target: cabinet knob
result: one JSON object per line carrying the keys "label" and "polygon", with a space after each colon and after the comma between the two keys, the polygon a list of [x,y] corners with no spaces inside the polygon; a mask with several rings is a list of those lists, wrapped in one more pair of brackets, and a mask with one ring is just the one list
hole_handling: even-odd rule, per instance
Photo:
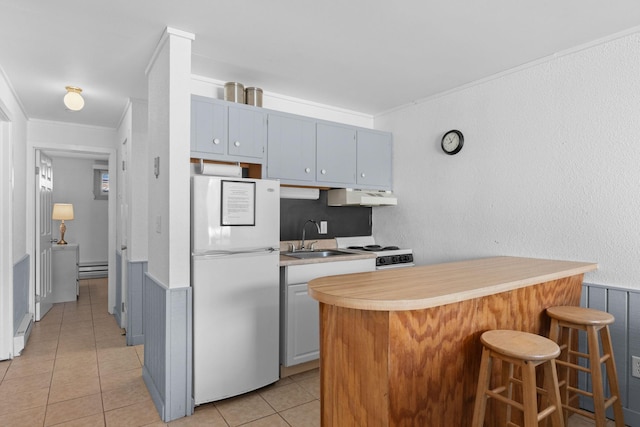
{"label": "cabinet knob", "polygon": [[326,174],[327,171],[324,169],[322,169],[321,172],[321,174],[324,174],[322,175]]}
{"label": "cabinet knob", "polygon": [[306,169],[305,167],[305,173],[310,173],[311,171],[311,169],[307,167]]}
{"label": "cabinet knob", "polygon": [[240,146],[240,142],[239,141],[235,141],[234,144],[235,147],[239,147]]}
{"label": "cabinet knob", "polygon": [[365,173],[361,173],[361,177],[364,178],[365,178]]}
{"label": "cabinet knob", "polygon": [[213,144],[217,145],[220,144],[220,140],[218,138],[214,138],[213,140]]}

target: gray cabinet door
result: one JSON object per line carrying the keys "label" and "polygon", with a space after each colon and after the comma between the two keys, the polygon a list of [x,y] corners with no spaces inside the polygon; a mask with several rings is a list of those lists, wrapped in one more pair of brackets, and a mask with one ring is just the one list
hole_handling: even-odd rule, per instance
{"label": "gray cabinet door", "polygon": [[329,124],[325,123],[317,123],[317,155],[316,160],[317,164],[316,179],[318,182],[335,184],[348,185],[355,184],[356,164],[356,131],[354,127]]}
{"label": "gray cabinet door", "polygon": [[315,181],[316,133],[315,120],[293,116],[274,114],[270,114],[268,118],[267,159],[267,177],[300,181]]}
{"label": "gray cabinet door", "polygon": [[359,188],[373,188],[378,189],[391,190],[392,186],[392,138],[390,133],[364,130],[358,130],[357,135],[357,175],[356,180]]}
{"label": "gray cabinet door", "polygon": [[257,158],[262,158],[264,155],[264,148],[266,144],[266,116],[264,112],[239,106],[229,106],[228,111],[228,136],[229,140],[228,149],[228,154],[232,156],[237,156]]}
{"label": "gray cabinet door", "polygon": [[216,154],[225,154],[227,142],[227,107],[213,102],[195,97],[193,96],[191,106],[191,150],[201,152]]}
{"label": "gray cabinet door", "polygon": [[288,312],[287,321],[287,341],[289,345],[287,348],[286,365],[290,366],[318,359],[319,357],[319,303],[308,295],[307,283],[287,286],[287,308]]}

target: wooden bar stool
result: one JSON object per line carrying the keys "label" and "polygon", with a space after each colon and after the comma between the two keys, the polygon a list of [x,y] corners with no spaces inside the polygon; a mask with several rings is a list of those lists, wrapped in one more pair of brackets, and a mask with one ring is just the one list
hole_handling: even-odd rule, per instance
{"label": "wooden bar stool", "polygon": [[[615,319],[611,314],[593,309],[569,306],[551,307],[546,310],[551,319],[551,325],[549,338],[560,345],[561,354],[557,361],[559,381],[565,421],[568,419],[569,411],[581,414],[595,420],[596,427],[606,427],[606,417],[605,412],[608,407],[613,406],[616,427],[625,427],[624,418],[612,345],[608,325],[613,323]],[[592,392],[573,387],[578,370],[591,375]],[[577,337],[572,336],[574,330],[581,330],[586,331],[588,353],[580,353],[576,347]],[[580,395],[593,399],[594,413],[579,409],[573,401]],[[601,366],[604,362],[609,386],[610,397],[605,397],[602,371]],[[588,360],[588,367],[578,365],[580,359]],[[602,349],[600,349],[598,333],[602,342]]]}
{"label": "wooden bar stool", "polygon": [[[485,412],[488,399],[492,398],[506,405],[506,425],[511,426],[515,425],[511,420],[511,407],[517,408],[524,413],[524,427],[537,427],[540,420],[550,416],[553,427],[564,427],[555,363],[555,358],[561,353],[558,345],[545,337],[525,332],[506,330],[492,330],[482,333],[481,338],[483,349],[472,423],[472,427],[482,427],[485,420]],[[502,383],[491,390],[492,365],[495,360],[502,361]],[[543,388],[536,386],[536,368],[543,364],[544,374]],[[522,402],[514,401],[513,396],[513,384],[519,384],[522,388]],[[547,406],[538,412],[538,394],[546,398]],[[522,379],[514,378],[514,368],[520,368]]]}

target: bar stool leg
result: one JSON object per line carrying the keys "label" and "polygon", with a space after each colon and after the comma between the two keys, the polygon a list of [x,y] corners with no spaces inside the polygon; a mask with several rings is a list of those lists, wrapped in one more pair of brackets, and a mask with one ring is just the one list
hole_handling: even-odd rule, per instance
{"label": "bar stool leg", "polygon": [[537,410],[536,376],[535,367],[537,365],[526,360],[522,367],[522,381],[524,410],[524,427],[538,427]]}
{"label": "bar stool leg", "polygon": [[[561,353],[558,359],[567,362],[569,358],[569,345],[563,344],[561,343],[567,343],[566,339],[567,329],[561,327],[557,319],[552,318],[550,327],[549,338],[560,345]],[[561,396],[564,397],[563,402],[568,402],[569,371],[567,367],[561,364],[557,369],[557,375],[559,383],[559,387]],[[561,405],[560,408],[564,417],[564,424],[566,425],[568,421],[568,411],[564,411]]]}
{"label": "bar stool leg", "polygon": [[551,415],[551,422],[553,427],[562,427],[567,425],[568,414],[563,411],[562,404],[558,387],[558,379],[555,360],[551,360],[550,363],[544,364],[544,380],[545,386],[548,391],[548,396],[549,404],[555,406],[556,410]]}
{"label": "bar stool leg", "polygon": [[483,427],[487,401],[488,398],[485,392],[489,389],[490,380],[492,368],[492,360],[489,348],[483,348],[477,390],[472,423],[472,427]]}
{"label": "bar stool leg", "polygon": [[[502,365],[502,382],[506,389],[507,395],[507,399],[512,400],[513,398],[513,382],[512,380],[514,376],[514,364],[501,361]],[[512,409],[511,405],[506,405],[506,412],[504,418],[504,425],[508,425],[512,420]]]}
{"label": "bar stool leg", "polygon": [[591,326],[586,327],[589,356],[589,364],[591,372],[592,384],[592,389],[594,404],[595,423],[596,427],[606,427],[606,417],[603,403],[604,401],[604,394],[602,372],[600,364],[600,350],[598,342],[598,333],[595,327]]}
{"label": "bar stool leg", "polygon": [[607,376],[611,395],[616,396],[616,400],[613,403],[613,408],[616,427],[626,427],[623,421],[624,417],[623,410],[619,392],[619,387],[617,375],[617,371],[614,359],[613,349],[610,336],[610,331],[607,324],[601,331],[602,346],[609,355],[609,357],[605,362]]}

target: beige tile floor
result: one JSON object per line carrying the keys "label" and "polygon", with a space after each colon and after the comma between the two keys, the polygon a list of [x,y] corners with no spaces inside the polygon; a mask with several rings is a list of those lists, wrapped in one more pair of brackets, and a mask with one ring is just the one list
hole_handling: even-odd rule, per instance
{"label": "beige tile floor", "polygon": [[[143,346],[127,347],[123,333],[107,310],[107,279],[81,280],[78,302],[56,304],[43,319],[35,324],[28,343],[21,356],[9,361],[0,361],[0,426],[163,426],[142,379]],[[193,416],[170,422],[168,426],[312,426],[319,425],[319,379],[317,370],[281,380],[273,385],[247,395],[197,407]]]}
{"label": "beige tile floor", "polygon": [[[36,323],[23,354],[11,361],[0,361],[0,426],[18,427],[23,426],[184,426],[311,427],[320,425],[319,378],[317,370],[282,379],[275,384],[242,396],[197,407],[193,416],[180,419],[166,424],[161,421],[141,377],[143,358],[143,346],[127,347],[123,333],[107,310],[107,279],[82,280],[78,302],[56,304],[42,321]],[[593,427],[593,422],[574,416],[569,423],[570,427]]]}

